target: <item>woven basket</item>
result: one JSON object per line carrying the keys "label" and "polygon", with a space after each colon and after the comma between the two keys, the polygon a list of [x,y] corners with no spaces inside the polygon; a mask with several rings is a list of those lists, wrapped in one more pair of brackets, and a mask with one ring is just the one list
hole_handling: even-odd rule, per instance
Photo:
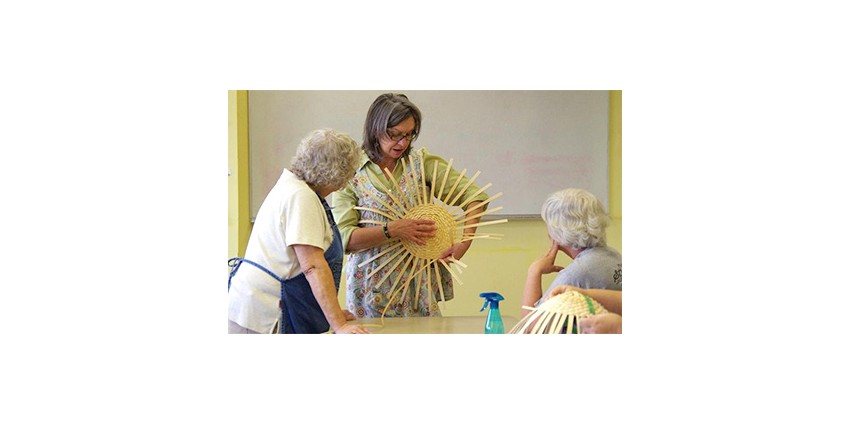
{"label": "woven basket", "polygon": [[449,213],[446,208],[435,204],[422,204],[413,208],[406,213],[403,218],[408,219],[433,220],[437,228],[434,236],[425,240],[425,244],[421,245],[410,241],[402,241],[403,247],[414,256],[418,258],[431,260],[440,258],[440,255],[457,242],[458,230],[458,225],[454,218]]}
{"label": "woven basket", "polygon": [[[419,150],[416,158],[400,158],[400,165],[411,190],[403,190],[388,168],[383,169],[392,184],[391,189],[376,185],[389,199],[365,191],[366,195],[382,208],[355,206],[354,210],[367,211],[389,220],[410,219],[433,220],[436,227],[435,234],[421,245],[395,237],[389,239],[386,246],[375,255],[360,262],[357,266],[361,268],[374,261],[381,263],[367,274],[367,280],[383,269],[384,274],[374,287],[380,288],[388,278],[392,277],[387,304],[382,314],[382,318],[397,295],[403,300],[412,281],[416,288],[410,288],[415,294],[413,302],[418,304],[421,284],[426,286],[425,294],[432,295],[431,284],[435,282],[440,301],[445,301],[441,276],[448,272],[456,283],[462,284],[459,274],[468,266],[451,256],[444,259],[439,256],[455,244],[476,239],[500,239],[501,235],[476,232],[477,227],[505,223],[507,219],[470,223],[470,221],[503,209],[499,207],[488,210],[483,207],[503,194],[499,193],[480,202],[475,207],[463,209],[492,184],[485,185],[461,202],[461,198],[480,172],[467,179],[465,184],[459,187],[467,169],[462,170],[452,184],[448,182],[453,160],[449,160],[442,177],[438,177],[439,163],[434,159],[430,184],[426,180],[423,151]],[[385,226],[386,220],[362,219],[358,222],[362,225]],[[420,167],[415,166],[414,159],[419,161]]]}
{"label": "woven basket", "polygon": [[514,334],[528,333],[535,334],[581,333],[578,324],[578,319],[609,312],[603,306],[593,299],[576,291],[568,291],[548,299],[536,308],[513,327],[509,333]]}

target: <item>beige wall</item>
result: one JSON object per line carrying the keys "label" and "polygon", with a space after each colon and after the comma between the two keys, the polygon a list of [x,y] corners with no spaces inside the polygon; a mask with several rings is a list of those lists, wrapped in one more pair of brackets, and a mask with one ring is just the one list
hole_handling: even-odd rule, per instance
{"label": "beige wall", "polygon": [[[483,303],[478,293],[495,291],[501,293],[505,298],[501,305],[502,315],[519,316],[524,282],[528,264],[548,250],[548,240],[545,226],[542,220],[515,220],[488,228],[489,232],[505,234],[501,241],[477,240],[463,258],[463,262],[468,265],[461,277],[463,284],[455,286],[455,299],[441,306],[444,315],[451,316],[478,315]],[[622,253],[622,151],[621,147],[622,131],[622,91],[610,91],[609,156],[609,207],[612,223],[608,230],[608,244]],[[248,187],[247,176],[247,128],[244,134],[244,141],[239,138],[241,133],[231,130],[231,148],[229,154],[229,163],[234,164],[233,155],[245,155],[245,164],[238,161],[240,174],[244,168],[245,177],[236,179],[231,168],[230,187],[235,189],[230,191],[229,238],[229,256],[234,256],[237,251],[242,253],[247,242],[247,234],[244,228],[241,232],[234,228],[249,220],[247,212],[236,219],[231,215],[239,209],[233,203],[243,204],[246,211]],[[241,116],[245,115],[244,124],[247,125],[247,107],[242,108],[239,103],[240,96],[244,95],[247,103],[247,94],[243,91],[230,91],[231,124],[242,125]],[[566,266],[571,260],[565,254],[559,254],[557,264]],[[339,297],[341,305],[345,305],[344,274]],[[553,274],[543,277],[544,289],[555,278]],[[237,148],[244,144],[244,153]],[[237,244],[233,241],[237,236],[240,240]],[[569,182],[564,182],[563,187],[569,187]]]}

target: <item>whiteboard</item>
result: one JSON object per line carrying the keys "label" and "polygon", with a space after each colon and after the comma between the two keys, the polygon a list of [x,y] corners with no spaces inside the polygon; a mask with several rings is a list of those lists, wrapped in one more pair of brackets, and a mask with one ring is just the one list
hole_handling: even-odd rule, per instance
{"label": "whiteboard", "polygon": [[383,91],[248,91],[250,195],[252,221],[263,201],[289,163],[301,139],[314,129],[330,128],[347,133],[360,145],[366,112],[376,97],[385,92],[404,93],[423,112],[419,138],[413,144],[414,148],[423,147],[447,160],[454,159],[454,166],[459,172],[467,168],[466,177],[482,172],[474,182],[480,186],[492,183],[487,193],[491,196],[502,191],[502,197],[493,201],[490,207],[502,206],[499,216],[539,217],[542,203],[550,193],[568,187],[582,188],[596,195],[608,208],[608,91],[419,91],[387,90]]}

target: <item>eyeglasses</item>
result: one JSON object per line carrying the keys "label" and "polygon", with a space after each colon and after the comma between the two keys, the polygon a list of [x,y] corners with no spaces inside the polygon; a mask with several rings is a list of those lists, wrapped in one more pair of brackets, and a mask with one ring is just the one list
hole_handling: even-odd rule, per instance
{"label": "eyeglasses", "polygon": [[412,143],[418,136],[415,132],[411,132],[406,134],[394,134],[388,131],[387,130],[386,136],[387,134],[388,138],[394,142],[398,142],[402,140],[402,139],[406,139]]}

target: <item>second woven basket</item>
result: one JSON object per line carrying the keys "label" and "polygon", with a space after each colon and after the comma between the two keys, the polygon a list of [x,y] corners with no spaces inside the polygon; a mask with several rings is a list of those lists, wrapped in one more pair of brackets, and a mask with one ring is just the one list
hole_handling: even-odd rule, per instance
{"label": "second woven basket", "polygon": [[564,333],[568,334],[581,333],[578,323],[579,318],[587,317],[608,312],[603,306],[593,299],[576,291],[569,291],[550,298],[535,308],[514,326],[509,333],[514,334],[530,333],[535,334],[555,334]]}

